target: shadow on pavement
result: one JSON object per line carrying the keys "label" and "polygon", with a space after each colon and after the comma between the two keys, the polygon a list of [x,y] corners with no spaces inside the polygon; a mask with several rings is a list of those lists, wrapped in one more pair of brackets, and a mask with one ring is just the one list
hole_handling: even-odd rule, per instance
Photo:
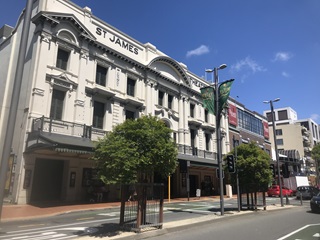
{"label": "shadow on pavement", "polygon": [[126,230],[118,224],[116,223],[107,223],[96,226],[95,226],[87,228],[85,231],[78,231],[73,233],[74,235],[83,236],[88,236],[96,238],[113,237],[121,234],[124,232],[131,232],[128,230]]}

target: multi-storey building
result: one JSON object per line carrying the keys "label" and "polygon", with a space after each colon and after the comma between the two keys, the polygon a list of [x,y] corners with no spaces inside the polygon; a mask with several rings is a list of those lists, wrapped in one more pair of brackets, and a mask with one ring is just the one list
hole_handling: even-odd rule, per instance
{"label": "multi-storey building", "polygon": [[270,137],[267,119],[260,114],[254,111],[249,110],[242,104],[234,99],[230,97],[228,101],[228,114],[229,132],[229,136],[228,143],[230,143],[230,149],[232,149],[239,144],[245,143],[244,144],[248,143],[252,141],[256,143],[259,147],[265,151],[271,156],[270,160],[272,160],[272,150],[271,143],[269,139]]}
{"label": "multi-storey building", "polygon": [[[149,114],[160,117],[173,131],[172,136],[179,148],[179,166],[170,181],[172,196],[185,196],[187,192],[187,175],[190,180],[190,195],[194,195],[204,180],[214,186],[218,185],[215,168],[217,167],[215,132],[215,117],[207,112],[203,107],[200,88],[209,85],[206,81],[189,71],[187,66],[171,58],[149,43],[143,44],[94,16],[89,7],[82,8],[68,0],[34,0],[32,10],[32,23],[28,30],[27,51],[24,64],[17,116],[10,159],[1,160],[10,162],[6,187],[7,198],[17,204],[49,200],[70,201],[83,201],[86,197],[88,184],[93,176],[94,163],[90,158],[94,150],[94,143],[113,127],[129,118],[135,118]],[[15,76],[19,48],[25,13],[22,13],[15,27],[4,26],[0,31],[0,81],[2,88],[0,96],[1,112],[0,126],[1,130],[0,147],[3,148],[7,122]],[[227,137],[222,140],[223,154],[227,153],[228,126],[227,117],[223,116],[221,122],[222,133]],[[119,186],[113,185],[109,187],[109,201],[119,198]],[[262,144],[264,138],[259,136]]]}
{"label": "multi-storey building", "polygon": [[276,138],[276,143],[274,143],[273,138],[272,115],[270,110],[268,111],[264,111],[264,115],[267,117],[269,124],[272,144],[277,144],[277,147],[280,153],[286,156],[280,160],[285,161],[291,174],[295,175],[298,174],[305,174],[313,176],[315,172],[315,166],[314,161],[311,157],[311,151],[314,145],[320,142],[319,131],[319,127],[312,119],[298,120],[298,115],[292,108],[288,107],[284,108],[274,109],[274,116],[276,128],[275,130]]}

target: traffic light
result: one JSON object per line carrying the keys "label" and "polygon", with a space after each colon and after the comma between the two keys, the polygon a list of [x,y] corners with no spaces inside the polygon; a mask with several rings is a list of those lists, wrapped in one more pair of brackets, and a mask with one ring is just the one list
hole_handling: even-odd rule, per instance
{"label": "traffic light", "polygon": [[272,172],[274,178],[276,176],[275,167],[275,165],[274,164],[270,164],[270,168]]}
{"label": "traffic light", "polygon": [[235,165],[234,156],[232,155],[227,155],[227,166],[229,173],[234,173],[235,171]]}
{"label": "traffic light", "polygon": [[283,178],[289,178],[290,174],[288,167],[288,165],[286,164],[284,164],[280,167],[282,167],[282,174]]}

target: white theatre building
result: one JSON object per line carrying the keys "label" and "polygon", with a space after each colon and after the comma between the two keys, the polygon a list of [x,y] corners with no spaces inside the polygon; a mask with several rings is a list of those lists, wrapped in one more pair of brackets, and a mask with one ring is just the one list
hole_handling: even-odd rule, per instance
{"label": "white theatre building", "polygon": [[[161,118],[173,132],[173,137],[179,149],[179,167],[170,179],[172,197],[187,196],[187,172],[180,166],[189,164],[190,196],[194,195],[202,182],[211,183],[218,190],[218,182],[215,169],[217,165],[215,131],[215,117],[207,112],[203,107],[200,88],[209,84],[203,79],[190,72],[186,66],[163,53],[150,43],[143,44],[94,16],[89,7],[82,8],[67,0],[35,0],[32,9],[32,21],[30,27],[14,136],[10,159],[1,159],[9,162],[6,186],[6,199],[18,204],[55,200],[69,202],[82,201],[86,199],[88,182],[93,176],[94,163],[90,158],[94,150],[94,142],[100,138],[114,126],[128,119],[150,114]],[[25,14],[23,11],[15,27],[3,26],[0,31],[0,81],[1,85],[0,100],[0,124],[1,130],[0,149],[3,149],[17,62],[18,53]],[[228,123],[226,117],[222,116],[222,154],[226,154],[229,149]],[[107,186],[109,190],[108,201],[119,199],[119,186]]]}

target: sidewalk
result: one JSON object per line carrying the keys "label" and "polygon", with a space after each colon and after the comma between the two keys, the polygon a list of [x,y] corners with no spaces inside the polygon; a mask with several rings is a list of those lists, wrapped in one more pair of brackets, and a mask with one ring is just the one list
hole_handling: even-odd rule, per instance
{"label": "sidewalk", "polygon": [[[118,202],[92,203],[80,204],[61,205],[61,203],[54,202],[56,203],[47,204],[30,205],[26,204],[27,205],[4,204],[2,210],[1,221],[4,222],[33,219],[34,218],[38,218],[52,216],[70,212],[83,211],[95,209],[102,209],[120,207],[122,203]],[[194,197],[189,199],[190,201],[203,200],[217,199],[219,202],[219,197],[217,196],[209,197],[202,197],[199,199]],[[179,202],[184,202],[189,200],[186,198],[176,198],[174,199],[170,199],[170,203]],[[165,204],[169,202],[168,199],[165,199]]]}
{"label": "sidewalk", "polygon": [[109,202],[107,203],[96,203],[64,205],[60,205],[57,203],[48,204],[30,205],[24,205],[4,204],[2,210],[1,221],[4,222],[33,219],[34,218],[38,218],[52,216],[70,212],[83,211],[95,209],[102,209],[109,208],[120,207],[120,202]]}

